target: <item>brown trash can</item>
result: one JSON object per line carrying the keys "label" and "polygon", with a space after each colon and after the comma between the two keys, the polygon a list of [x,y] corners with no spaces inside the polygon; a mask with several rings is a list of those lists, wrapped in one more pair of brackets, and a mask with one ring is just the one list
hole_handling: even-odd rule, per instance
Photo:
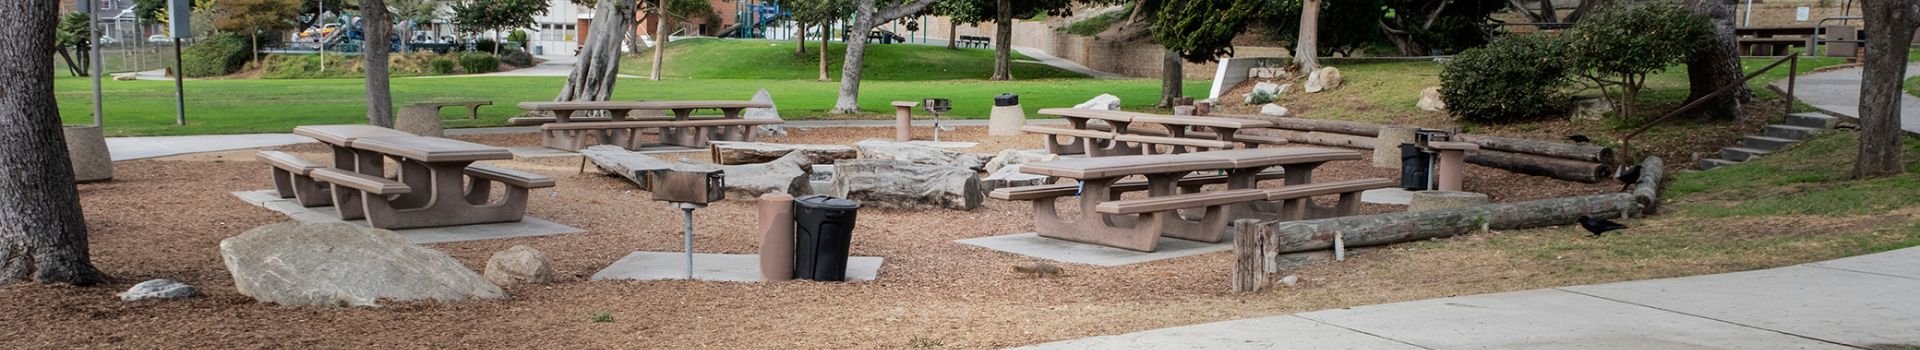
{"label": "brown trash can", "polygon": [[759,197],[758,208],[758,226],[762,239],[759,249],[760,269],[763,280],[770,281],[787,281],[793,278],[794,249],[793,224],[793,196],[783,193],[769,193]]}

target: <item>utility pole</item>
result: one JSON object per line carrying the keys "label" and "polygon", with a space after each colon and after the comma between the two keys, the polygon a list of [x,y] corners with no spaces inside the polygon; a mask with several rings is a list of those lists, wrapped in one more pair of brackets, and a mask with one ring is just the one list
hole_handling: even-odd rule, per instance
{"label": "utility pole", "polygon": [[99,30],[98,3],[87,6],[87,13],[90,21],[88,33],[90,37],[87,42],[91,44],[91,49],[88,55],[92,81],[92,106],[93,126],[98,127],[103,126],[103,100],[101,75],[105,73],[101,51],[103,47]]}

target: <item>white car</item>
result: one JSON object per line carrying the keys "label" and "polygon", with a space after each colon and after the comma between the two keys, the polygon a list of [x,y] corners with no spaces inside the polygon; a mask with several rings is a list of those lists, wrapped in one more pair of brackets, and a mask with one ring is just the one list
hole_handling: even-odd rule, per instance
{"label": "white car", "polygon": [[165,35],[152,35],[146,38],[149,43],[159,43],[161,44],[172,43],[172,39]]}

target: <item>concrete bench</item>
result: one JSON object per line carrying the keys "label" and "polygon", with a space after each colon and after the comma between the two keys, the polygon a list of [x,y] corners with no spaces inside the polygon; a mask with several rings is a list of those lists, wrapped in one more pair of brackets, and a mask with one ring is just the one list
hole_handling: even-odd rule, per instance
{"label": "concrete bench", "polygon": [[[1257,148],[1261,146],[1273,146],[1288,145],[1290,141],[1282,137],[1272,136],[1252,135],[1237,133],[1230,137],[1230,141],[1240,143],[1239,148]],[[1183,136],[1189,138],[1208,140],[1219,140],[1218,134],[1204,131],[1188,131]],[[1171,136],[1165,131],[1139,128],[1129,129],[1129,133],[1152,136]],[[1112,131],[1113,127],[1105,125],[1089,125],[1087,130],[1106,131]]]}
{"label": "concrete bench", "polygon": [[[508,206],[511,213],[505,215],[516,217],[524,216],[526,192],[531,189],[555,187],[557,183],[552,178],[536,174],[483,164],[468,165],[464,172],[470,179],[466,194],[467,203],[477,205],[495,205]],[[499,202],[491,199],[491,182],[503,183],[507,195]]]}
{"label": "concrete bench", "polygon": [[276,191],[281,198],[294,198],[296,202],[304,207],[314,207],[331,205],[332,201],[326,187],[311,176],[312,171],[326,167],[284,152],[274,151],[261,151],[256,154],[256,159],[271,166]]}
{"label": "concrete bench", "polygon": [[[1357,214],[1360,193],[1368,190],[1394,187],[1398,185],[1395,181],[1381,178],[1365,178],[1359,179],[1315,183],[1299,185],[1292,185],[1276,188],[1264,189],[1267,202],[1278,202],[1278,209],[1264,212],[1276,215],[1278,220],[1301,220],[1348,216]],[[1334,206],[1328,207],[1320,206],[1312,202],[1312,196],[1339,195],[1338,200]],[[1255,206],[1256,210],[1265,209],[1260,206]]]}
{"label": "concrete bench", "polygon": [[[1081,189],[1081,184],[1053,184],[1004,188],[998,189],[988,194],[990,198],[1005,200],[1028,200],[1078,195]],[[1181,188],[1187,192],[1196,192],[1202,186],[1228,183],[1229,177],[1225,175],[1189,175],[1179,180],[1175,187]],[[1140,180],[1119,181],[1109,188],[1115,199],[1122,193],[1144,191],[1149,190],[1149,182]],[[1284,179],[1285,173],[1275,171],[1259,173],[1256,180]]]}
{"label": "concrete bench", "polygon": [[544,147],[576,151],[586,147],[595,134],[604,133],[609,135],[605,143],[636,151],[640,150],[643,145],[642,137],[652,131],[660,135],[660,143],[699,148],[706,147],[712,140],[752,142],[758,136],[755,126],[784,123],[779,120],[751,119],[710,119],[620,121],[589,123],[578,122],[566,123],[554,123],[541,125]]}
{"label": "concrete bench", "polygon": [[[1231,217],[1230,212],[1232,207],[1244,203],[1261,200],[1267,197],[1266,191],[1258,189],[1240,189],[1212,192],[1204,192],[1157,196],[1138,199],[1103,202],[1095,206],[1093,211],[1101,214],[1120,215],[1138,214],[1143,216],[1138,220],[1149,221],[1144,225],[1138,222],[1134,225],[1150,227],[1157,226],[1163,227],[1159,235],[1203,242],[1219,242],[1224,240],[1226,226]],[[1197,221],[1182,218],[1178,212],[1183,209],[1204,209]]]}

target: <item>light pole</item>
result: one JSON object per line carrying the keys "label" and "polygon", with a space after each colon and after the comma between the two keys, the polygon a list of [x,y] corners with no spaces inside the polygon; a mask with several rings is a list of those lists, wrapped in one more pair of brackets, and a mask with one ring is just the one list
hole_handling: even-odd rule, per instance
{"label": "light pole", "polygon": [[90,20],[88,31],[90,47],[88,55],[92,81],[92,100],[93,126],[98,127],[103,126],[103,103],[101,74],[105,74],[101,51],[103,47],[100,39],[97,3],[87,7],[87,14]]}

